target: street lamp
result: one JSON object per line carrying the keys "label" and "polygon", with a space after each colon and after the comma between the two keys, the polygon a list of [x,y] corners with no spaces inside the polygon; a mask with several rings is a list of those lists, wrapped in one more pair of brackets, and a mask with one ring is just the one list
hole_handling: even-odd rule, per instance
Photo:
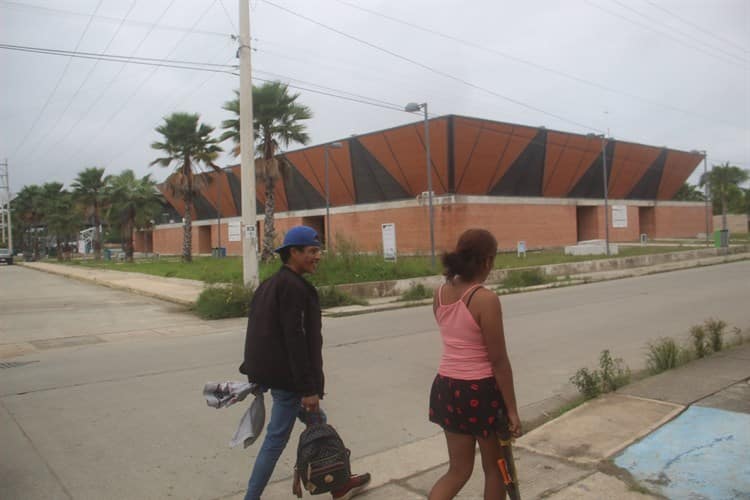
{"label": "street lamp", "polygon": [[434,229],[433,195],[432,180],[432,169],[430,153],[429,123],[428,116],[428,103],[420,103],[410,102],[404,107],[405,111],[412,113],[423,109],[424,115],[425,141],[427,172],[428,195],[429,215],[430,239],[431,257],[431,266],[434,271],[435,268],[435,252]]}
{"label": "street lamp", "polygon": [[602,159],[603,179],[604,201],[605,227],[605,243],[606,255],[610,257],[609,234],[609,224],[608,201],[608,179],[606,157],[606,148],[607,138],[605,134],[588,134],[589,137],[596,137],[602,139]]}
{"label": "street lamp", "polygon": [[703,179],[704,185],[705,213],[705,234],[706,246],[710,246],[709,231],[709,212],[710,214],[709,205],[709,180],[707,170],[707,152],[704,150],[692,150],[691,153],[703,155],[704,171]]}
{"label": "street lamp", "polygon": [[334,142],[329,144],[324,144],[325,168],[325,190],[326,212],[325,222],[326,236],[326,249],[331,250],[330,214],[330,198],[329,175],[329,149],[340,149],[344,146],[339,142]]}

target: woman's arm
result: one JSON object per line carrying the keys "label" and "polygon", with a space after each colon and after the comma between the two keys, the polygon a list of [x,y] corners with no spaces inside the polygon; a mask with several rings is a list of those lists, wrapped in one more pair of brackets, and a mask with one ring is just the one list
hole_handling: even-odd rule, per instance
{"label": "woman's arm", "polygon": [[503,326],[501,304],[496,294],[486,289],[482,289],[476,295],[475,299],[478,310],[479,325],[488,349],[488,356],[499,388],[502,394],[508,413],[508,417],[512,433],[518,437],[521,433],[521,429],[515,393],[512,369],[507,351]]}

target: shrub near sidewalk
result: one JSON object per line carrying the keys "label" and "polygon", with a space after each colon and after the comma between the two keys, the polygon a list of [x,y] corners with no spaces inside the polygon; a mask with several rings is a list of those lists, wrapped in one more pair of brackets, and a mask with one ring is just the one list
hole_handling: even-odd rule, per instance
{"label": "shrub near sidewalk", "polygon": [[416,284],[418,285],[413,285],[405,292],[401,296],[398,300],[401,301],[415,301],[430,298],[432,298],[433,294],[433,289],[426,287],[422,284]]}
{"label": "shrub near sidewalk", "polygon": [[502,282],[502,287],[511,289],[520,288],[539,285],[547,283],[549,280],[548,278],[541,269],[524,269],[526,270],[510,271]]}
{"label": "shrub near sidewalk", "polygon": [[586,368],[579,369],[574,376],[570,378],[570,382],[576,386],[585,399],[592,399],[603,393],[612,392],[629,383],[631,378],[631,371],[623,362],[620,358],[612,358],[609,350],[605,350],[601,352],[599,362],[599,369],[590,370]]}
{"label": "shrub near sidewalk", "polygon": [[234,317],[243,317],[248,315],[250,302],[253,295],[252,289],[239,284],[232,284],[230,285],[213,285],[206,288],[202,291],[194,307],[194,311],[203,319],[218,319]]}

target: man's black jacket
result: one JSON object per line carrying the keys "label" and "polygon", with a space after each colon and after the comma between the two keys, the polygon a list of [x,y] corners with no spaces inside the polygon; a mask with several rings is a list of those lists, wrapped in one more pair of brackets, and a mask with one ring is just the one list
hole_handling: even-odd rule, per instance
{"label": "man's black jacket", "polygon": [[247,376],[248,380],[268,387],[292,391],[305,396],[317,394],[322,397],[324,393],[324,379],[322,365],[321,313],[317,291],[307,280],[287,267],[283,266],[278,272],[261,284],[255,292],[251,302],[245,344],[244,361],[239,371]]}

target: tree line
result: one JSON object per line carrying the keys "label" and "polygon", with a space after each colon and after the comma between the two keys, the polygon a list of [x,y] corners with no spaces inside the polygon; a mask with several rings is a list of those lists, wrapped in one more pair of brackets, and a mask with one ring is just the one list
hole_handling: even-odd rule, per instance
{"label": "tree line", "polygon": [[686,182],[680,188],[673,199],[681,201],[705,201],[705,193],[698,188],[708,188],[714,215],[722,214],[722,228],[726,229],[726,217],[728,213],[743,214],[750,214],[750,188],[741,186],[750,179],[750,172],[727,162],[719,165],[714,165],[710,171],[701,175],[698,186]]}
{"label": "tree line", "polygon": [[[162,211],[165,202],[150,174],[139,178],[129,169],[118,175],[104,176],[104,168],[90,167],[80,172],[68,191],[60,182],[51,182],[40,185],[24,186],[11,202],[16,247],[38,258],[43,247],[54,241],[58,259],[62,259],[83,228],[93,228],[92,244],[95,258],[101,259],[102,239],[100,228],[103,224],[120,233],[126,260],[133,261],[133,236],[136,229],[148,227]],[[176,112],[164,117],[162,123],[154,129],[161,135],[161,140],[153,142],[150,147],[160,154],[149,166],[159,166],[173,170],[165,181],[165,188],[184,203],[182,256],[184,262],[192,262],[192,213],[195,198],[211,177],[199,175],[208,171],[222,171],[215,161],[223,150],[219,144],[230,139],[232,143],[231,153],[236,158],[240,153],[239,93],[235,90],[235,97],[222,106],[235,116],[222,122],[223,133],[217,137],[213,126],[201,122],[198,113]],[[290,93],[287,85],[277,81],[253,87],[253,114],[256,178],[263,185],[265,196],[264,225],[261,259],[265,261],[272,259],[276,236],[274,221],[276,184],[288,171],[288,166],[283,158],[277,156],[280,150],[294,143],[306,144],[310,141],[303,121],[312,118],[311,109],[297,102],[299,94]]]}

